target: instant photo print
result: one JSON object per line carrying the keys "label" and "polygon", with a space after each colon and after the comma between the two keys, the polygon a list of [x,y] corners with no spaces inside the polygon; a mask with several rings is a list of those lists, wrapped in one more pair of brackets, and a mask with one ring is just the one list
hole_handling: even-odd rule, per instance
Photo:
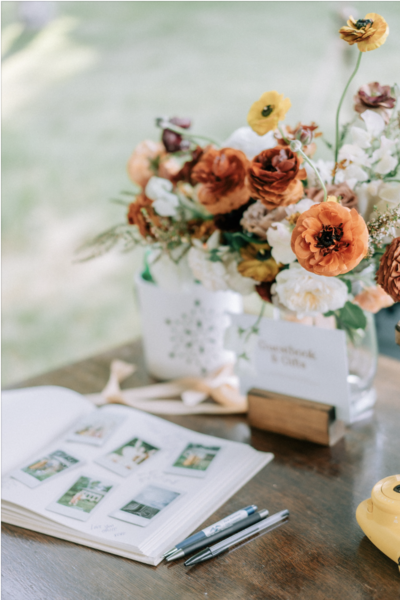
{"label": "instant photo print", "polygon": [[67,437],[67,441],[88,444],[98,446],[102,446],[112,435],[125,419],[124,415],[119,415],[106,413],[92,415],[80,421],[73,429]]}
{"label": "instant photo print", "polygon": [[81,476],[60,498],[48,506],[47,510],[82,521],[87,521],[93,512],[111,490],[116,487],[114,483],[106,482],[85,476]]}
{"label": "instant photo print", "polygon": [[25,484],[31,488],[35,488],[46,481],[74,468],[85,464],[81,459],[63,450],[59,449],[48,453],[39,457],[28,465],[16,470],[11,473],[11,477]]}
{"label": "instant photo print", "polygon": [[171,466],[164,470],[167,472],[181,475],[200,478],[204,478],[213,466],[214,466],[216,458],[221,451],[221,446],[207,446],[200,444],[188,443],[174,461]]}
{"label": "instant photo print", "polygon": [[110,516],[129,523],[143,527],[149,525],[153,520],[157,516],[181,495],[182,493],[162,486],[152,485],[148,485],[134,496],[132,500],[125,504],[122,508],[111,513]]}
{"label": "instant photo print", "polygon": [[97,459],[96,462],[102,466],[122,476],[127,476],[131,473],[141,464],[148,460],[158,452],[159,448],[137,437],[135,437],[108,454]]}

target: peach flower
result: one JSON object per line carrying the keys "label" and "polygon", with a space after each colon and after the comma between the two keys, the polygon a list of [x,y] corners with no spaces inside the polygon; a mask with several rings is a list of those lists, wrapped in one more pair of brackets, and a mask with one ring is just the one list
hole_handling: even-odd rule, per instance
{"label": "peach flower", "polygon": [[306,173],[304,169],[300,169],[301,162],[297,154],[291,151],[289,147],[284,147],[278,146],[271,149],[265,150],[251,160],[249,171],[249,185],[252,197],[259,199],[267,208],[272,210],[278,206],[286,206],[297,202],[303,197],[303,187],[300,179],[306,179]]}
{"label": "peach flower", "polygon": [[128,175],[131,180],[139,185],[144,189],[147,183],[152,176],[156,174],[155,170],[152,166],[152,162],[157,164],[160,158],[166,153],[163,144],[160,142],[155,142],[151,140],[144,140],[136,147],[129,160],[127,166]]}
{"label": "peach flower", "polygon": [[335,197],[330,196],[327,201],[313,206],[299,216],[291,237],[291,247],[299,262],[307,271],[326,276],[336,276],[350,271],[359,264],[366,254],[368,249],[368,231],[365,221],[355,209],[349,209],[338,204]]}
{"label": "peach flower", "polygon": [[248,202],[250,195],[247,183],[247,174],[248,160],[243,152],[229,148],[216,149],[210,148],[202,156],[192,172],[193,180],[202,184],[198,192],[199,201],[206,207],[211,214],[225,214],[237,209]]}
{"label": "peach flower", "polygon": [[377,286],[370,287],[365,289],[354,298],[354,303],[358,304],[362,309],[370,312],[375,314],[384,308],[390,307],[394,304],[394,300],[385,292],[381,286],[377,285]]}

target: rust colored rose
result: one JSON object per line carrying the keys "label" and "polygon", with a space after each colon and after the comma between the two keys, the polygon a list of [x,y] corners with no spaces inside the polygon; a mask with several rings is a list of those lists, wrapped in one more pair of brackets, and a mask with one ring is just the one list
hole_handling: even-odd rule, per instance
{"label": "rust colored rose", "polygon": [[251,160],[249,171],[249,185],[252,196],[260,200],[270,211],[278,206],[285,206],[295,203],[301,199],[303,195],[303,187],[300,180],[306,178],[306,173],[304,169],[300,169],[300,160],[298,156],[287,147],[278,146],[271,149],[265,150]]}
{"label": "rust colored rose", "polygon": [[161,228],[161,220],[152,207],[152,200],[146,197],[144,193],[137,196],[134,202],[132,202],[129,206],[127,217],[128,223],[132,225],[136,225],[141,235],[145,238],[149,236],[154,237],[154,236],[151,230],[151,223]]}
{"label": "rust colored rose", "polygon": [[376,281],[395,302],[400,302],[400,237],[396,237],[387,247],[381,259],[379,269],[378,269]]}
{"label": "rust colored rose", "polygon": [[161,158],[165,153],[164,144],[150,140],[143,140],[136,148],[132,154],[128,162],[127,167],[129,178],[144,189],[150,178],[156,174],[156,166]]}
{"label": "rust colored rose", "polygon": [[182,168],[175,174],[171,177],[171,181],[175,184],[181,181],[194,185],[195,182],[193,181],[192,174],[194,168],[197,164],[202,156],[204,151],[199,145],[191,153],[192,157],[191,160],[185,162]]}
{"label": "rust colored rose", "polygon": [[394,302],[392,298],[384,291],[382,287],[378,286],[374,286],[365,289],[357,295],[354,299],[354,303],[358,304],[362,309],[370,312],[374,314],[378,312],[382,309],[391,306]]}
{"label": "rust colored rose", "polygon": [[237,209],[249,201],[250,195],[247,184],[247,174],[248,160],[243,152],[229,148],[216,149],[211,148],[206,151],[192,171],[192,177],[194,181],[202,184],[198,193],[199,201],[208,209],[211,214],[224,214]]}
{"label": "rust colored rose", "polygon": [[393,109],[396,103],[396,99],[391,96],[391,89],[389,85],[381,86],[377,81],[372,83],[361,86],[354,98],[354,110],[360,114],[367,110],[372,110],[380,114],[384,120],[386,124],[388,124],[391,116],[391,109]]}
{"label": "rust colored rose", "polygon": [[[355,208],[358,204],[358,197],[356,193],[350,188],[346,182],[342,182],[344,183],[327,185],[326,187],[328,195],[331,195],[337,197],[341,205],[347,208]],[[324,197],[324,193],[322,189],[315,187],[311,187],[306,190],[307,197],[316,202],[322,202]]]}
{"label": "rust colored rose", "polygon": [[291,237],[291,247],[301,265],[308,271],[325,276],[336,276],[350,271],[357,266],[367,253],[368,245],[368,231],[365,221],[355,209],[349,209],[342,206],[334,200],[321,203],[313,206],[299,216]]}

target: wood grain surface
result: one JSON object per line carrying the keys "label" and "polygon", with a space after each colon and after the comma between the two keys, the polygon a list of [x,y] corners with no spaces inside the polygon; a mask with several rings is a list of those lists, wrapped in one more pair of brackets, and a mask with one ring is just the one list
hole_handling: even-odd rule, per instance
{"label": "wood grain surface", "polygon": [[[376,382],[378,401],[373,416],[352,426],[338,444],[330,448],[250,428],[244,416],[173,416],[169,420],[194,430],[250,444],[259,450],[274,452],[275,459],[209,519],[208,524],[246,505],[254,503],[272,513],[288,507],[291,514],[286,524],[215,559],[186,569],[181,561],[152,567],[9,525],[3,525],[2,566],[2,600],[188,600],[195,599],[218,600],[379,600],[400,599],[400,578],[396,564],[383,555],[363,534],[355,519],[356,505],[369,496],[373,485],[382,478],[400,472],[400,362],[380,356]],[[135,343],[25,382],[19,386],[53,384],[65,386],[82,393],[99,392],[106,383],[111,358],[120,358],[139,365],[139,370],[124,383],[127,388],[150,381],[145,373],[140,343]]]}

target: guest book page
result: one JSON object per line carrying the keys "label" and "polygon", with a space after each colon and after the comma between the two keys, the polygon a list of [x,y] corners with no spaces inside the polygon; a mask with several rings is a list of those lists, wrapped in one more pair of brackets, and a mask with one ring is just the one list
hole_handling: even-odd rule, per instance
{"label": "guest book page", "polygon": [[[7,522],[153,564],[160,562],[162,553],[180,538],[184,538],[272,459],[272,454],[258,452],[247,445],[198,433],[135,409],[118,405],[107,405],[100,408],[90,407],[86,399],[70,391],[59,388],[21,390],[19,397],[14,392],[4,393],[9,403],[5,431],[12,423],[14,436],[24,447],[24,452],[19,456],[17,442],[7,450],[16,454],[6,458],[11,470],[3,473],[2,498],[2,520]],[[34,433],[27,428],[25,441],[19,438],[18,427],[33,421],[36,411],[48,423],[42,430],[42,442],[48,442],[40,447]],[[69,393],[72,406],[67,410]],[[18,409],[24,405],[23,415]]]}
{"label": "guest book page", "polygon": [[350,414],[346,341],[344,331],[307,326],[300,324],[263,318],[258,326],[259,334],[250,331],[258,318],[253,315],[232,315],[233,323],[227,337],[227,345],[239,355],[236,371],[240,378],[241,391],[245,394],[252,388],[257,388],[289,395],[318,402],[335,405],[338,419],[350,422]]}

